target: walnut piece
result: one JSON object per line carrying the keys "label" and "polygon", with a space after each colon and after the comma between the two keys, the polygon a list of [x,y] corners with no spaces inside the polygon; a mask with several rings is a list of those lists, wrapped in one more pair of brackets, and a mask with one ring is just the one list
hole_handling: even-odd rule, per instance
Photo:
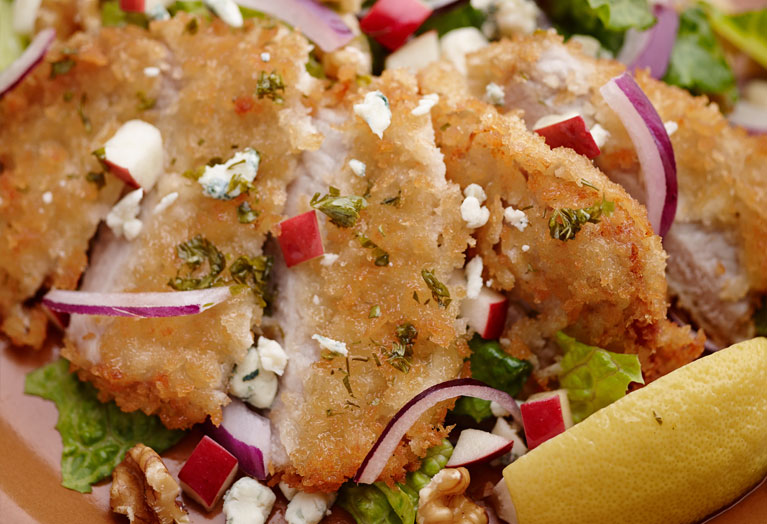
{"label": "walnut piece", "polygon": [[471,482],[468,470],[461,468],[446,468],[437,473],[425,487],[420,490],[417,517],[418,524],[487,524],[488,520],[485,511],[463,494]]}
{"label": "walnut piece", "polygon": [[112,511],[126,515],[131,523],[144,524],[186,524],[190,523],[188,513],[176,500],[180,492],[179,485],[168,471],[161,458],[153,449],[139,443],[128,451],[124,459],[113,471],[113,479],[110,494],[110,504]]}

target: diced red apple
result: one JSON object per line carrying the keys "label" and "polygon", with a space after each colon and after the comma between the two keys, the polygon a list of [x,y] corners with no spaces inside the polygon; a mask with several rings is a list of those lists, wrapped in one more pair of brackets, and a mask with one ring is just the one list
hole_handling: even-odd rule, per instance
{"label": "diced red apple", "polygon": [[584,119],[579,115],[575,115],[547,125],[535,128],[535,132],[544,137],[545,141],[552,148],[563,147],[567,147],[591,159],[596,157],[600,154],[600,150],[588,128],[586,126]]}
{"label": "diced red apple", "polygon": [[432,8],[419,0],[378,0],[360,22],[361,30],[392,51],[400,48],[416,30],[432,13]]}
{"label": "diced red apple", "polygon": [[533,395],[520,406],[527,444],[530,450],[561,433],[573,425],[572,417],[566,389],[552,391]]}
{"label": "diced red apple", "polygon": [[145,0],[120,0],[119,4],[121,10],[128,12],[134,12],[143,13],[145,6]]}
{"label": "diced red apple", "polygon": [[439,41],[437,31],[433,30],[425,33],[413,39],[388,56],[385,61],[385,65],[386,69],[392,69],[403,68],[415,73],[427,65],[440,60],[440,54]]}
{"label": "diced red apple", "polygon": [[112,138],[105,143],[103,160],[109,167],[111,172],[128,184],[136,188],[140,187],[148,191],[152,188],[163,170],[163,148],[161,132],[154,126],[141,120],[131,120],[122,125]]}
{"label": "diced red apple", "polygon": [[451,456],[447,463],[447,467],[460,467],[491,460],[510,451],[513,445],[513,441],[492,433],[475,429],[464,429],[460,434]]}
{"label": "diced red apple", "polygon": [[216,505],[219,499],[232,483],[237,472],[238,462],[234,456],[208,436],[204,436],[200,441],[180,471],[178,476],[182,489],[193,499],[202,505],[207,511],[211,511]]}
{"label": "diced red apple", "polygon": [[291,267],[300,263],[320,256],[324,254],[321,235],[315,209],[280,222],[280,232],[278,239],[287,267]]}
{"label": "diced red apple", "polygon": [[467,320],[470,327],[480,335],[483,339],[495,339],[501,336],[505,325],[508,308],[508,301],[505,296],[489,288],[483,286],[477,298],[465,298],[461,304],[461,316]]}

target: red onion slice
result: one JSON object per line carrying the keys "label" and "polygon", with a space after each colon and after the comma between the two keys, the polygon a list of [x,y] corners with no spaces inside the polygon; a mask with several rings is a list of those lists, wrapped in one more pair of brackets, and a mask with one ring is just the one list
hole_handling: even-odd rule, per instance
{"label": "red onion slice", "polygon": [[0,97],[17,85],[23,78],[33,70],[36,65],[42,61],[47,51],[55,38],[55,30],[49,28],[40,31],[19,58],[14,61],[13,63],[0,73]]}
{"label": "red onion slice", "polygon": [[671,142],[662,120],[648,98],[628,72],[612,79],[599,89],[607,103],[616,113],[624,125],[634,145],[639,159],[646,192],[646,206],[649,220],[656,234],[662,236],[667,233],[673,222],[676,213],[678,193],[675,158]]}
{"label": "red onion slice", "polygon": [[209,435],[237,458],[241,469],[247,474],[261,480],[267,479],[268,473],[267,466],[270,460],[271,442],[271,427],[268,419],[251,410],[241,401],[237,399],[233,399],[223,410],[223,417],[221,425],[217,427],[208,421],[206,431]]}
{"label": "red onion slice", "polygon": [[652,77],[658,79],[663,77],[668,67],[672,50],[675,42],[679,24],[679,15],[673,8],[660,4],[655,4],[654,11],[657,21],[655,25],[649,29],[641,32],[631,29],[626,34],[626,39],[617,59],[627,65],[628,70],[632,71],[648,68]]}
{"label": "red onion slice", "polygon": [[215,287],[201,290],[168,292],[112,293],[106,293],[79,291],[51,290],[42,299],[43,304],[50,309],[57,312],[74,314],[152,318],[181,316],[198,314],[228,299],[232,295],[228,287]]}
{"label": "red onion slice", "polygon": [[343,21],[340,16],[327,7],[311,0],[236,0],[236,3],[246,8],[256,10],[272,16],[299,29],[325,52],[333,51],[343,46],[355,37],[351,30]]}
{"label": "red onion slice", "polygon": [[430,387],[415,396],[400,409],[389,422],[361,464],[353,479],[357,483],[370,484],[375,482],[403,437],[422,414],[440,402],[460,396],[468,396],[496,402],[509,412],[517,423],[522,425],[520,410],[518,404],[509,394],[491,387],[477,380],[469,378],[462,378],[447,381]]}

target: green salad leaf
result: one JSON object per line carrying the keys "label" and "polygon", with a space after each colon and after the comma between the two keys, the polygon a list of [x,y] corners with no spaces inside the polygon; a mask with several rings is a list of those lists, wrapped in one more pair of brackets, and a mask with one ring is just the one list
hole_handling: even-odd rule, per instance
{"label": "green salad leaf", "polygon": [[529,377],[533,366],[527,361],[517,359],[504,352],[496,340],[485,340],[476,335],[469,343],[472,353],[470,359],[472,377],[485,383],[494,388],[499,389],[513,396],[517,395]]}
{"label": "green salad leaf", "polygon": [[485,400],[472,397],[460,397],[456,402],[454,407],[451,411],[452,414],[470,416],[478,423],[493,416],[490,406],[492,402]]}
{"label": "green salad leaf", "polygon": [[695,94],[719,94],[734,98],[736,91],[736,83],[734,75],[725,58],[724,52],[703,10],[696,6],[681,13],[678,33],[671,55],[668,69],[663,81],[684,88]]}
{"label": "green salad leaf", "polygon": [[12,2],[5,0],[0,0],[0,72],[7,67],[22,54],[25,47],[25,43],[23,38],[15,33],[13,26],[13,11]]}
{"label": "green salad leaf", "polygon": [[487,17],[483,12],[473,7],[470,3],[467,3],[430,17],[418,28],[417,33],[419,35],[435,29],[440,37],[446,33],[455,29],[466,27],[471,27],[480,28]]}
{"label": "green salad leaf", "polygon": [[709,19],[715,31],[724,37],[741,50],[763,66],[767,68],[767,9],[764,9],[735,15],[726,15],[712,9]]}
{"label": "green salad leaf", "polygon": [[101,14],[102,24],[107,27],[121,27],[129,24],[147,28],[149,21],[148,17],[143,13],[128,12],[124,11],[120,8],[118,0],[112,0],[101,3]]}
{"label": "green salad leaf", "polygon": [[361,485],[347,484],[342,487],[339,493],[338,503],[353,516],[358,524],[411,524],[415,522],[419,498],[418,493],[446,464],[453,452],[453,445],[446,438],[441,443],[429,449],[418,471],[407,473],[406,483],[397,483],[393,488],[379,481],[371,485]]}
{"label": "green salad leaf", "polygon": [[580,422],[598,410],[625,396],[630,382],[644,383],[639,360],[636,355],[615,353],[593,346],[586,345],[558,331],[554,339],[564,353],[560,364],[562,369],[559,379],[561,387],[567,389],[574,423]]}
{"label": "green salad leaf", "polygon": [[178,442],[185,433],[166,429],[157,417],[138,412],[126,413],[120,410],[114,402],[104,403],[99,402],[96,389],[89,383],[79,381],[74,374],[69,373],[69,362],[62,358],[26,375],[25,393],[38,396],[55,402],[59,414],[56,428],[61,435],[63,446],[61,465],[63,486],[83,493],[91,492],[91,485],[111,475],[112,471],[131,447],[140,442],[152,448],[159,453]]}
{"label": "green salad leaf", "polygon": [[648,0],[542,0],[539,5],[556,27],[559,32],[568,37],[578,33],[596,37],[604,47],[615,53],[622,47],[625,31],[631,28],[642,30],[651,27],[655,22]]}

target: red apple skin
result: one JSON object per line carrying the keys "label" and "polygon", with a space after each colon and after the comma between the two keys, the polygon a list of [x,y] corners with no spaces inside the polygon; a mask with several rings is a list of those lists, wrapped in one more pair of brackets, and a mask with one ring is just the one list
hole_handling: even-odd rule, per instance
{"label": "red apple skin", "polygon": [[484,332],[480,335],[487,340],[498,339],[502,334],[505,326],[508,307],[508,301],[505,297],[502,301],[494,302],[489,304],[487,321]]}
{"label": "red apple skin", "polygon": [[204,436],[197,445],[178,474],[179,480],[183,490],[191,497],[202,505],[208,511],[215,507],[219,499],[232,483],[237,472],[238,462],[234,456],[208,436]]}
{"label": "red apple skin", "polygon": [[321,235],[315,209],[286,220],[280,223],[280,233],[278,239],[287,267],[291,267],[300,263],[320,256],[324,254]]}
{"label": "red apple skin", "polygon": [[586,156],[587,158],[592,159],[596,157],[600,154],[600,150],[581,116],[577,115],[569,119],[544,127],[535,130],[535,132],[544,137],[546,142],[551,148],[564,147],[572,149],[578,153]]}
{"label": "red apple skin", "polygon": [[393,51],[401,47],[416,30],[432,13],[432,9],[419,0],[378,0],[360,22],[361,30],[375,39],[384,46]]}
{"label": "red apple skin", "polygon": [[470,461],[465,462],[460,464],[453,464],[449,467],[463,467],[490,461],[507,453],[510,452],[513,446],[513,441],[510,441],[509,443],[500,448],[498,448],[493,452],[483,456]]}
{"label": "red apple skin", "polygon": [[553,396],[544,399],[525,402],[520,406],[528,448],[531,450],[551,438],[565,431],[566,428],[562,411],[562,407],[558,396]]}
{"label": "red apple skin", "polygon": [[137,189],[141,187],[132,176],[127,169],[113,163],[108,160],[104,160],[104,163],[109,166],[109,171],[118,178],[124,181],[125,183],[134,188]]}
{"label": "red apple skin", "polygon": [[134,12],[143,13],[145,9],[145,0],[120,0],[119,4],[121,9],[127,12]]}

